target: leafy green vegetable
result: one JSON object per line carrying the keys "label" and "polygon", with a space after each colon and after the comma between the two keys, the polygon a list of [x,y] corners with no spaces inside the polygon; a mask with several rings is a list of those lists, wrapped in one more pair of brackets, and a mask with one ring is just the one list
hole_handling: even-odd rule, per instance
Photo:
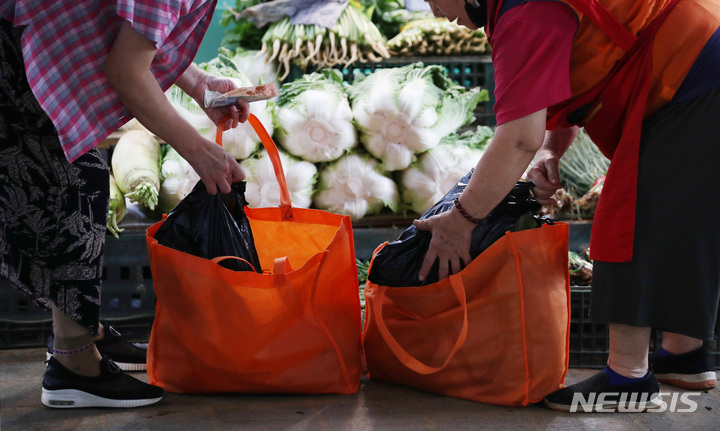
{"label": "leafy green vegetable", "polygon": [[367,281],[369,266],[370,262],[361,260],[356,258],[356,263],[358,272],[359,290],[360,300],[362,309],[366,308],[365,307],[365,289]]}
{"label": "leafy green vegetable", "polygon": [[610,161],[603,155],[584,130],[580,130],[572,145],[568,149],[559,161],[559,170],[560,178],[564,188],[574,199],[578,199],[587,193],[591,188],[597,179],[605,175],[609,167]]}
{"label": "leafy green vegetable", "polygon": [[427,12],[411,12],[405,9],[405,0],[363,0],[366,10],[366,14],[375,24],[384,36],[389,39],[398,34],[403,26],[409,21],[422,16],[432,15]]}
{"label": "leafy green vegetable", "polygon": [[221,46],[232,49],[239,47],[256,50],[260,49],[262,45],[262,38],[266,30],[266,26],[262,28],[258,28],[251,21],[246,18],[239,18],[237,14],[248,8],[271,0],[236,0],[234,7],[224,10],[220,22],[223,27],[227,27]]}
{"label": "leafy green vegetable", "polygon": [[[175,109],[206,138],[215,141],[216,127],[195,100],[186,94],[176,85],[167,90],[166,95]],[[247,87],[255,85],[241,70],[242,65],[240,57],[244,55],[244,51],[240,50],[232,51],[221,47],[218,51],[218,56],[206,63],[202,63],[198,66],[213,75],[232,79],[237,87]],[[240,160],[247,158],[258,149],[260,140],[248,121],[236,127],[223,132],[223,146],[235,159]],[[271,136],[274,132],[272,113],[272,106],[265,100],[250,103],[250,112],[258,118]]]}

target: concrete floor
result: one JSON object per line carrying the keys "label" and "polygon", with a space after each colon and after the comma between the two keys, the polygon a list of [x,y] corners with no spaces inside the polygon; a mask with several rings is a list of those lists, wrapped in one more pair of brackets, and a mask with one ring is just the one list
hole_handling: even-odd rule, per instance
{"label": "concrete floor", "polygon": [[[351,395],[218,395],[206,396],[169,394],[160,405],[128,410],[100,409],[57,410],[46,408],[40,403],[40,387],[45,349],[28,349],[0,350],[0,430],[174,430],[343,430],[548,430],[720,430],[720,390],[715,389],[692,398],[699,406],[693,413],[652,413],[630,414],[615,413],[575,414],[556,412],[539,405],[522,408],[499,407],[427,393],[413,388],[363,379],[358,393]],[[596,370],[570,369],[565,384],[571,384],[592,375]],[[678,389],[662,385],[661,389],[669,401]],[[146,373],[134,373],[140,379],[147,380]]]}

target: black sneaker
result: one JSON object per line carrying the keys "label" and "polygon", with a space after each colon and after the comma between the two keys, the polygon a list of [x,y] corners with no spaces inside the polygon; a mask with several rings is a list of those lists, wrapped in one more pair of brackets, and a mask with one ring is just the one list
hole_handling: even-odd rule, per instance
{"label": "black sneaker", "polygon": [[[96,341],[95,344],[100,354],[109,356],[123,371],[146,371],[147,346],[144,348],[137,344],[129,342],[122,338],[121,334],[110,325],[103,322],[104,331],[104,335],[103,339]],[[47,361],[52,356],[52,352],[54,341],[52,334],[48,339],[48,350],[46,356]]]}
{"label": "black sneaker", "polygon": [[640,412],[661,407],[662,400],[657,380],[651,371],[641,380],[633,383],[614,385],[609,382],[609,376],[602,371],[585,380],[552,393],[544,398],[544,404],[551,409],[568,412],[607,412],[611,411],[628,412]]}
{"label": "black sneaker", "polygon": [[42,403],[46,406],[56,408],[104,407],[127,408],[151,405],[160,402],[165,396],[165,390],[159,387],[145,383],[126,374],[111,360],[107,356],[103,356],[100,365],[100,375],[96,377],[87,377],[76,374],[67,369],[54,358],[49,359],[42,383]]}
{"label": "black sneaker", "polygon": [[659,382],[675,386],[686,389],[697,390],[710,389],[716,387],[717,383],[717,377],[709,346],[706,342],[701,347],[693,351],[681,354],[669,356],[662,356],[659,351],[652,353],[649,357],[649,361],[654,372]]}

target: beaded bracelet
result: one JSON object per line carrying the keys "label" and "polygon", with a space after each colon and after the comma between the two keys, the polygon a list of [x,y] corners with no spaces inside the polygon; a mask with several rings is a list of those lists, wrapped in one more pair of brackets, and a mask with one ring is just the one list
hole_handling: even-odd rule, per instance
{"label": "beaded bracelet", "polygon": [[453,202],[455,207],[456,207],[462,216],[469,221],[475,224],[480,224],[483,220],[472,217],[469,213],[468,215],[467,211],[460,205],[459,198],[455,198]]}

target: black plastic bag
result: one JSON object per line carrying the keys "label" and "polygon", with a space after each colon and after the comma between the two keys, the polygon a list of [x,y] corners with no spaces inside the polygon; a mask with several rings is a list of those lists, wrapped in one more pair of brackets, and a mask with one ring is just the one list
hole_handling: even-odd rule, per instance
{"label": "black plastic bag", "polygon": [[159,244],[180,251],[207,259],[223,256],[234,256],[247,260],[253,267],[242,261],[233,259],[222,260],[219,265],[237,271],[253,271],[262,273],[250,225],[244,210],[247,203],[244,197],[246,182],[233,183],[231,192],[227,194],[218,193],[214,195],[209,194],[203,183],[199,181],[192,190],[168,215],[165,221],[157,231],[155,237]]}
{"label": "black plastic bag", "polygon": [[[412,224],[395,240],[384,247],[375,257],[368,278],[372,282],[379,285],[394,287],[420,286],[437,282],[439,262],[435,262],[424,282],[417,278],[431,240],[431,232],[418,230]],[[531,189],[534,185],[528,182],[518,182],[513,189],[473,230],[471,239],[470,254],[473,259],[479,255],[507,232],[538,227],[546,223],[551,223],[549,218],[536,215],[542,206],[531,195]],[[425,219],[451,209],[455,198],[459,196],[465,188],[472,174],[472,170],[464,177],[438,202],[419,219]]]}

